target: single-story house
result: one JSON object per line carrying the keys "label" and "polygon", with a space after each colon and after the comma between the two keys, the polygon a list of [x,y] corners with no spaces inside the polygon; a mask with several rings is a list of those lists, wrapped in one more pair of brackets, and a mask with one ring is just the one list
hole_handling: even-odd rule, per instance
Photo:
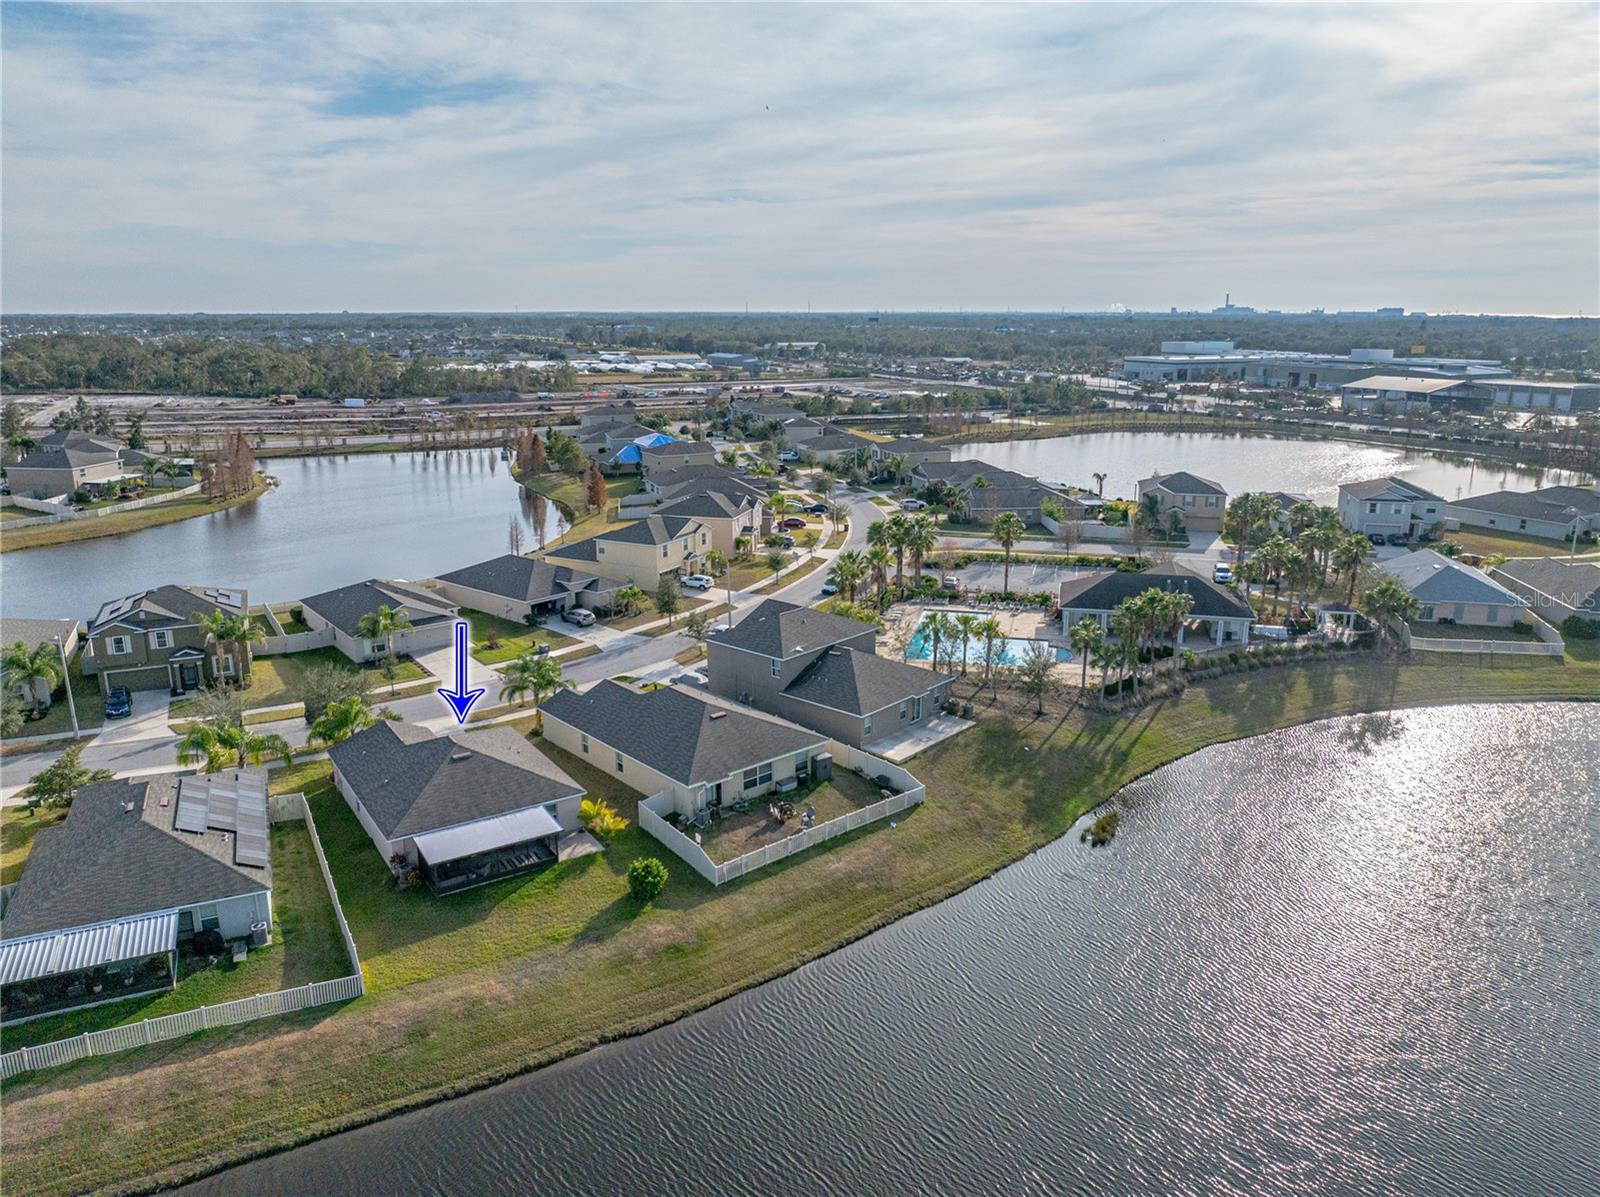
{"label": "single-story house", "polygon": [[1552,540],[1571,540],[1574,535],[1600,531],[1600,492],[1588,487],[1552,486],[1529,492],[1503,491],[1451,501],[1444,508],[1444,514],[1461,526],[1503,531]]}
{"label": "single-story house", "polygon": [[20,460],[5,471],[13,494],[43,499],[67,496],[80,489],[97,489],[106,483],[142,477],[142,464],[149,456],[106,437],[78,430],[58,430],[45,436]]}
{"label": "single-story house", "polygon": [[1436,495],[1401,479],[1387,476],[1344,484],[1339,487],[1337,507],[1342,525],[1349,531],[1367,535],[1401,535],[1410,537],[1437,530],[1445,518],[1445,501]]}
{"label": "single-story house", "polygon": [[794,778],[808,777],[813,759],[827,751],[829,737],[770,716],[724,705],[673,686],[647,692],[607,679],[586,692],[561,691],[542,707],[545,739],[611,773],[642,794],[671,793],[678,813],[688,817],[702,808],[758,797]]}
{"label": "single-story house", "polygon": [[516,622],[527,622],[533,617],[566,611],[573,606],[600,608],[610,606],[618,587],[614,581],[541,559],[507,554],[438,576],[434,593],[459,607],[478,611]]}
{"label": "single-story house", "polygon": [[585,409],[579,415],[580,426],[585,429],[597,426],[636,422],[639,415],[637,405],[630,400],[616,405],[601,405]]}
{"label": "single-story house", "polygon": [[1249,604],[1235,592],[1187,570],[1175,569],[1129,573],[1111,570],[1086,573],[1062,583],[1060,595],[1061,620],[1064,632],[1085,618],[1097,620],[1102,629],[1109,630],[1110,617],[1121,603],[1152,589],[1185,593],[1193,602],[1187,626],[1179,631],[1177,647],[1184,646],[1186,632],[1192,629],[1210,638],[1217,645],[1234,642],[1247,645],[1255,615]]}
{"label": "single-story house", "polygon": [[864,621],[769,598],[732,628],[717,630],[707,642],[709,687],[713,693],[822,731],[832,738],[857,748],[933,717],[949,695],[952,679],[937,672],[875,655],[877,627]]}
{"label": "single-story house", "polygon": [[[49,646],[60,669],[63,653],[67,663],[72,660],[79,642],[79,624],[74,619],[33,619],[6,617],[0,619],[0,651],[8,651],[18,643],[23,643],[31,653],[42,646]],[[11,692],[26,705],[42,704],[47,708],[52,698],[52,689],[46,681],[39,680],[26,687],[20,682],[10,685]],[[6,684],[0,673],[0,684]]]}
{"label": "single-story house", "polygon": [[854,454],[867,452],[875,442],[832,425],[825,425],[819,434],[803,441],[796,446],[798,452],[809,455],[821,464],[833,464]]}
{"label": "single-story house", "polygon": [[450,893],[540,868],[558,860],[561,838],[580,830],[579,809],[585,790],[512,728],[502,726],[441,737],[413,724],[382,721],[333,746],[329,753],[335,784],[385,862],[417,869],[436,894]]}
{"label": "single-story house", "polygon": [[1029,524],[1040,523],[1043,504],[1049,499],[1060,500],[1065,508],[1068,501],[1064,492],[1046,485],[1035,478],[978,460],[944,461],[928,458],[911,468],[908,479],[911,485],[924,490],[940,483],[954,492],[960,516],[991,527],[1003,512],[1012,512]]}
{"label": "single-story house", "polygon": [[729,494],[747,494],[762,500],[776,488],[775,481],[762,479],[720,464],[704,464],[659,471],[644,478],[642,493],[657,496],[663,500],[680,497],[685,494],[714,490]]}
{"label": "single-story house", "polygon": [[790,449],[798,449],[808,441],[825,435],[830,429],[825,422],[809,417],[801,416],[784,421],[782,432],[783,441]]}
{"label": "single-story house", "polygon": [[1430,550],[1422,550],[1379,562],[1377,567],[1390,576],[1423,604],[1415,622],[1492,626],[1509,626],[1523,619],[1529,602],[1479,570]]}
{"label": "single-story house", "polygon": [[333,645],[358,664],[386,656],[386,644],[363,637],[358,629],[362,618],[384,606],[405,613],[411,626],[392,635],[394,655],[414,655],[452,645],[454,621],[459,617],[459,608],[446,596],[407,582],[373,579],[318,594],[302,600],[303,619],[312,630],[330,630]]}
{"label": "single-story house", "polygon": [[684,516],[652,514],[635,521],[614,526],[590,538],[551,547],[544,554],[546,561],[652,591],[663,574],[696,572],[701,556],[712,547],[710,530],[698,520]]}
{"label": "single-story house", "polygon": [[1227,505],[1227,492],[1220,484],[1183,470],[1170,474],[1157,473],[1137,482],[1137,494],[1141,501],[1149,494],[1158,495],[1161,505],[1161,520],[1165,527],[1171,510],[1179,511],[1186,531],[1222,531]]}
{"label": "single-story house", "polygon": [[223,645],[219,667],[216,638],[202,626],[202,620],[219,613],[239,618],[248,614],[248,592],[242,588],[167,584],[105,602],[89,624],[81,668],[85,675],[98,676],[103,693],[119,686],[133,690],[166,689],[175,694],[243,676],[249,666],[237,645]]}
{"label": "single-story house", "polygon": [[1600,625],[1600,564],[1592,560],[1570,560],[1552,557],[1511,559],[1490,571],[1491,575],[1528,601],[1530,608],[1548,623],[1558,626],[1570,616],[1577,615]]}
{"label": "single-story house", "polygon": [[271,934],[272,886],[265,775],[257,769],[200,776],[170,775],[93,783],[79,788],[65,822],[36,834],[19,881],[0,923],[0,1016],[7,1022],[170,988],[176,983],[179,945],[201,930],[216,930],[225,940],[248,939],[259,946]]}

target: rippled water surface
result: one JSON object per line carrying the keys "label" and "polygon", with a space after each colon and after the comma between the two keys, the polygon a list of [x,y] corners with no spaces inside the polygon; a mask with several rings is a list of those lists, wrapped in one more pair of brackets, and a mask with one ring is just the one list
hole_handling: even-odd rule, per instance
{"label": "rippled water surface", "polygon": [[1600,707],[1458,707],[1326,722],[1200,752],[1123,791],[1121,832],[1107,849],[1066,838],[962,894],[795,973],[650,1035],[610,1046],[502,1086],[251,1164],[187,1189],[194,1194],[405,1193],[870,1194],[874,1193],[1499,1194],[1567,1196],[1597,1192],[1600,1131]]}
{"label": "rippled water surface", "polygon": [[[6,615],[89,618],[103,601],[143,588],[173,582],[246,586],[253,601],[289,601],[376,576],[417,579],[459,568],[507,551],[510,520],[521,523],[526,551],[536,547],[533,506],[494,450],[479,450],[268,459],[259,468],[281,479],[281,486],[251,504],[130,534],[5,554],[0,576]],[[546,503],[543,513],[549,538],[555,538],[556,508]]]}

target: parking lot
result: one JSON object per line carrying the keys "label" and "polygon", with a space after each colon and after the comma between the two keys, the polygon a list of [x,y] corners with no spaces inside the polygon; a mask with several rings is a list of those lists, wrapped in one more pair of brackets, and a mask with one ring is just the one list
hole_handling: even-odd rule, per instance
{"label": "parking lot", "polygon": [[[1014,561],[1010,571],[1010,588],[1013,593],[1057,593],[1062,582],[1092,570],[1079,567],[1037,564]],[[949,576],[954,576],[963,590],[973,592],[1001,592],[1004,588],[1004,565],[998,562],[975,562]]]}

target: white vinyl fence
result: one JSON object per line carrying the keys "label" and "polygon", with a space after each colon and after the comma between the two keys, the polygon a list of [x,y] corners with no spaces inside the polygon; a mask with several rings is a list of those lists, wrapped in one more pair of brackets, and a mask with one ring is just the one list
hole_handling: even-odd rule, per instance
{"label": "white vinyl fence", "polygon": [[0,1079],[9,1079],[23,1072],[62,1065],[90,1056],[110,1054],[205,1031],[360,997],[366,992],[357,951],[342,909],[309,807],[302,794],[270,797],[270,821],[304,821],[335,912],[336,918],[353,970],[351,975],[157,1017],[0,1054]]}
{"label": "white vinyl fence", "polygon": [[41,510],[50,513],[5,522],[8,529],[14,529],[108,516],[149,507],[199,493],[202,485],[196,483],[189,486],[141,499],[117,504],[111,507],[83,510],[71,509],[64,505],[14,497],[9,505],[29,510]]}
{"label": "white vinyl fence", "polygon": [[1532,622],[1537,639],[1524,639],[1514,640],[1416,636],[1407,626],[1405,633],[1410,648],[1415,651],[1463,654],[1491,654],[1562,657],[1565,651],[1564,642],[1559,632],[1543,621],[1535,618]]}
{"label": "white vinyl fence", "polygon": [[694,868],[703,878],[718,886],[827,841],[920,804],[925,798],[925,787],[905,769],[837,741],[830,746],[836,768],[845,765],[875,778],[885,776],[900,790],[894,795],[808,829],[801,828],[783,839],[723,863],[714,862],[699,844],[670,824],[659,812],[672,808],[672,796],[663,792],[638,802],[639,825]]}

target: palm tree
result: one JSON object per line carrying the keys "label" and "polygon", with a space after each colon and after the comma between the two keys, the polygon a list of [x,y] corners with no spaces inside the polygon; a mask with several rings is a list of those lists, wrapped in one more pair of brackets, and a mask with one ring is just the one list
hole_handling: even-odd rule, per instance
{"label": "palm tree", "polygon": [[1097,489],[1097,496],[1103,498],[1105,482],[1108,476],[1106,472],[1094,472],[1091,476],[1095,480]]}
{"label": "palm tree", "polygon": [[614,597],[613,604],[618,613],[625,618],[637,613],[641,608],[647,597],[644,591],[638,587],[629,585],[619,589]]}
{"label": "palm tree", "polygon": [[977,614],[970,612],[961,612],[954,617],[956,629],[960,636],[962,649],[961,662],[961,675],[965,676],[968,672],[969,654],[969,645],[972,638],[977,632],[981,620]]}
{"label": "palm tree", "polygon": [[912,566],[915,580],[914,585],[920,589],[922,582],[923,566],[925,556],[936,548],[938,541],[937,525],[930,516],[917,516],[908,521],[905,534],[906,546],[911,556]]}
{"label": "palm tree", "polygon": [[936,611],[926,617],[925,624],[928,628],[930,637],[931,657],[935,670],[939,669],[940,648],[942,643],[944,651],[945,663],[954,675],[953,649],[960,631],[955,619],[947,613]]}
{"label": "palm tree", "polygon": [[232,724],[200,723],[190,728],[179,742],[177,748],[177,762],[185,765],[204,762],[205,772],[214,772],[231,767],[243,768],[248,764],[259,764],[266,756],[278,757],[287,766],[293,763],[292,748],[282,736],[256,733],[244,726]]}
{"label": "palm tree", "polygon": [[895,555],[895,590],[897,595],[903,594],[903,584],[905,557],[909,542],[909,522],[903,513],[895,513],[882,522],[886,546],[892,549]]}
{"label": "palm tree", "polygon": [[829,573],[830,580],[844,594],[846,601],[854,603],[857,588],[868,572],[868,564],[860,551],[848,550],[840,553],[835,559]]}
{"label": "palm tree", "polygon": [[[866,559],[873,572],[878,604],[882,605],[887,588],[888,570],[894,559],[886,545],[879,544],[871,547],[866,555]],[[873,524],[874,529],[882,524]]]}
{"label": "palm tree", "polygon": [[322,715],[312,724],[309,738],[312,743],[330,746],[345,740],[355,733],[373,725],[377,721],[362,695],[356,694],[329,704]]}
{"label": "palm tree", "polygon": [[1376,624],[1382,636],[1387,640],[1391,634],[1391,620],[1404,623],[1416,617],[1422,609],[1422,602],[1392,578],[1386,578],[1362,595],[1358,605],[1361,612]]}
{"label": "palm tree", "polygon": [[[228,647],[249,635],[252,623],[247,616],[233,614],[219,609],[203,616],[199,621],[202,628],[215,642],[216,657],[215,672],[217,686],[225,684],[225,661]],[[244,675],[244,668],[242,658],[239,662],[239,675],[237,679],[242,685]]]}
{"label": "palm tree", "polygon": [[983,619],[975,630],[984,643],[983,657],[985,669],[984,683],[991,686],[991,692],[994,692],[995,667],[998,663],[998,653],[996,646],[1003,636],[1003,630],[998,620],[993,615]]}
{"label": "palm tree", "polygon": [[1352,533],[1342,538],[1334,547],[1331,556],[1335,573],[1348,578],[1345,606],[1352,605],[1359,572],[1371,548],[1369,541],[1360,533]]}
{"label": "palm tree", "polygon": [[545,694],[562,689],[575,689],[575,683],[564,677],[560,662],[547,654],[527,652],[512,661],[502,672],[503,679],[499,694],[502,700],[514,700],[520,703],[531,693],[537,711]]}
{"label": "palm tree", "polygon": [[1105,640],[1105,634],[1097,619],[1085,616],[1072,626],[1068,637],[1070,646],[1080,657],[1082,664],[1082,689],[1087,690],[1087,673],[1091,656],[1099,652]]}
{"label": "palm tree", "polygon": [[1110,629],[1122,647],[1121,659],[1116,664],[1130,668],[1133,677],[1135,697],[1138,692],[1140,659],[1145,617],[1141,605],[1142,594],[1125,600],[1114,610],[1109,620]]}
{"label": "palm tree", "polygon": [[392,697],[394,690],[394,656],[393,635],[397,632],[412,627],[411,621],[404,609],[393,609],[383,603],[375,611],[362,615],[357,623],[357,635],[377,646],[381,641],[385,664],[385,671],[390,680]]}
{"label": "palm tree", "polygon": [[1297,538],[1313,525],[1318,517],[1319,507],[1304,499],[1295,503],[1288,509],[1287,516],[1291,532]]}
{"label": "palm tree", "polygon": [[1273,613],[1276,618],[1278,594],[1281,590],[1281,574],[1288,566],[1290,555],[1296,552],[1288,540],[1280,535],[1275,534],[1257,549],[1255,560],[1259,571],[1258,580],[1261,585],[1261,597],[1264,604],[1266,587],[1269,580],[1274,583],[1274,598]]}
{"label": "palm tree", "polygon": [[1008,511],[1001,514],[996,521],[993,530],[994,538],[1002,545],[1004,552],[1003,593],[1009,595],[1009,571],[1013,547],[1026,534],[1026,526],[1015,512]]}
{"label": "palm tree", "polygon": [[843,503],[831,500],[828,504],[827,516],[831,525],[830,536],[844,527],[849,518],[849,507]]}
{"label": "palm tree", "polygon": [[1164,630],[1171,643],[1173,652],[1173,672],[1176,673],[1181,666],[1179,655],[1179,639],[1183,627],[1192,611],[1194,603],[1192,596],[1181,592],[1169,592],[1163,591],[1156,606],[1158,614],[1164,626]]}
{"label": "palm tree", "polygon": [[[29,650],[25,641],[17,640],[5,653],[2,671],[7,685],[19,687],[30,703],[37,718],[48,696],[63,679],[57,648],[53,643],[42,643]],[[39,682],[46,683],[44,696],[39,693]]]}

